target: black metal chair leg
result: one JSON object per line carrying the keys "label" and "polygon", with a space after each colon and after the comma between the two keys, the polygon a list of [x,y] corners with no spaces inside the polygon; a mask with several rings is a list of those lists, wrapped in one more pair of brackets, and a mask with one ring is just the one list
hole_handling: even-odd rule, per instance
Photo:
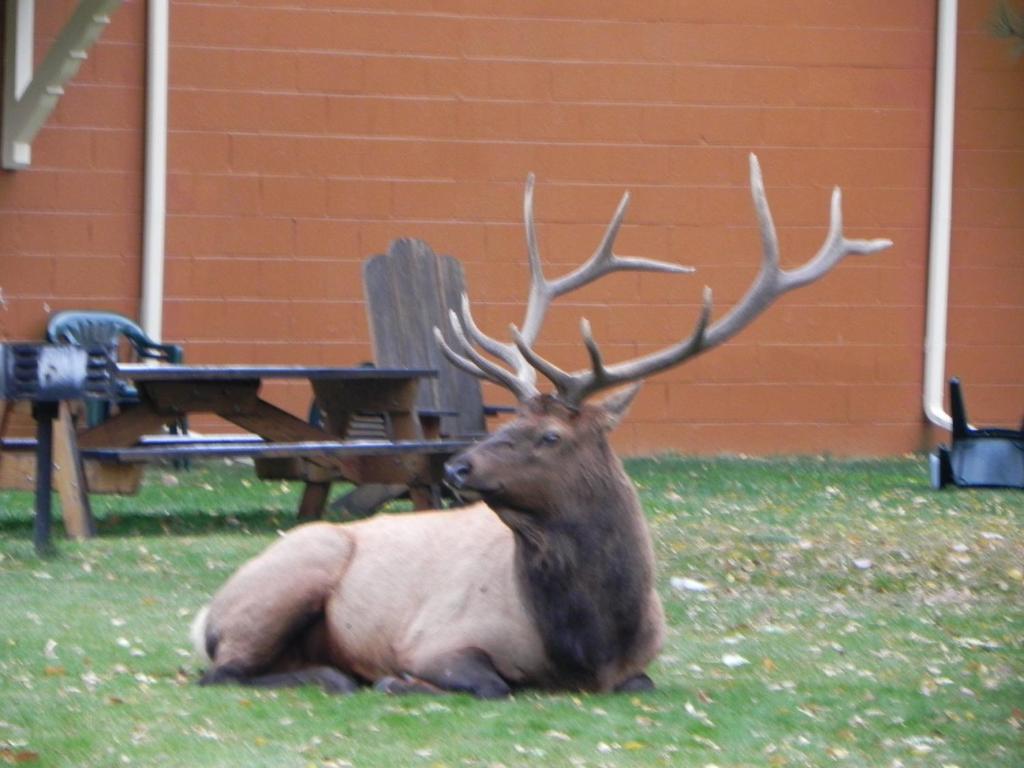
{"label": "black metal chair leg", "polygon": [[954,377],[950,379],[949,385],[950,397],[950,406],[952,425],[952,430],[954,439],[962,439],[968,435],[969,429],[965,406],[963,398],[960,380]]}
{"label": "black metal chair leg", "polygon": [[53,402],[40,402],[33,405],[33,416],[37,423],[36,472],[36,491],[33,541],[37,554],[42,555],[52,554],[53,549],[51,538],[52,518],[52,478],[53,456],[53,423],[58,411],[58,404]]}

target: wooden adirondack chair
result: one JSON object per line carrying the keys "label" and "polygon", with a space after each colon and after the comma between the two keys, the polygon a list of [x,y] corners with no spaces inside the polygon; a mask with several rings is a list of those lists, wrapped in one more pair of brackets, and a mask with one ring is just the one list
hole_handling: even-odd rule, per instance
{"label": "wooden adirondack chair", "polygon": [[427,243],[414,239],[400,239],[392,242],[387,253],[374,256],[365,263],[363,271],[364,291],[376,364],[383,367],[400,366],[422,367],[439,370],[438,378],[426,381],[420,386],[419,409],[426,417],[439,416],[441,434],[460,437],[486,434],[486,412],[477,378],[453,366],[440,351],[434,337],[434,327],[440,327],[448,340],[452,334],[448,317],[449,309],[456,309],[466,288],[461,264],[452,256],[435,254]]}
{"label": "wooden adirondack chair", "polygon": [[[453,438],[478,437],[487,433],[487,416],[514,411],[514,408],[484,405],[479,379],[453,366],[438,348],[433,328],[441,328],[450,344],[454,343],[448,317],[449,309],[456,309],[465,290],[465,280],[461,264],[452,256],[435,254],[428,244],[418,239],[403,238],[393,241],[386,253],[373,256],[363,266],[364,291],[375,361],[380,367],[412,367],[437,369],[439,377],[421,382],[417,405],[426,431]],[[404,487],[364,485],[332,504],[332,508],[342,510],[353,516],[364,516],[405,491]]]}

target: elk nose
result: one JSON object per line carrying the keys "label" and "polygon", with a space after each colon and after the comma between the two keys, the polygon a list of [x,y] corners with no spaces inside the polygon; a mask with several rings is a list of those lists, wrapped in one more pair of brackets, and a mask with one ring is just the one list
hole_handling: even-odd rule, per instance
{"label": "elk nose", "polygon": [[445,468],[445,479],[448,484],[454,488],[462,488],[472,471],[472,465],[467,459],[453,459],[446,463]]}

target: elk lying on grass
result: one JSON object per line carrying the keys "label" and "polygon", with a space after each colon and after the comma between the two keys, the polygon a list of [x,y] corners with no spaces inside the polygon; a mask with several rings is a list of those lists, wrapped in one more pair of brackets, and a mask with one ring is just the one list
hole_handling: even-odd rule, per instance
{"label": "elk lying on grass", "polygon": [[[821,277],[847,253],[868,254],[890,246],[887,240],[848,240],[842,234],[839,190],[833,192],[830,229],[823,247],[808,263],[794,270],[780,269],[777,241],[756,159],[751,156],[751,183],[764,249],[760,272],[744,298],[719,321],[712,323],[710,290],[692,334],[676,345],[629,362],[606,365],[585,320],[581,328],[591,366],[570,374],[535,353],[534,345],[548,307],[555,298],[616,270],[683,272],[689,269],[657,261],[614,256],[613,245],[629,196],[624,196],[598,249],[582,267],[554,281],[543,277],[532,214],[533,176],[527,182],[524,209],[532,284],[523,329],[512,328],[512,344],[484,335],[473,320],[467,298],[451,319],[455,341],[450,347],[436,328],[437,341],[453,364],[514,391],[521,405],[518,418],[447,463],[447,481],[456,488],[483,500],[467,508],[374,518],[349,524],[312,523],[298,527],[241,567],[196,618],[192,637],[213,663],[199,682],[273,686],[318,683],[329,691],[348,692],[368,682],[387,692],[460,690],[482,697],[502,697],[523,686],[594,691],[644,690],[654,685],[644,671],[661,648],[665,620],[655,587],[653,547],[637,495],[606,437],[622,417],[643,378],[678,364],[733,337],[781,294]],[[554,385],[554,394],[541,394],[536,384],[538,371]],[[596,393],[629,384],[599,403],[585,402]]]}

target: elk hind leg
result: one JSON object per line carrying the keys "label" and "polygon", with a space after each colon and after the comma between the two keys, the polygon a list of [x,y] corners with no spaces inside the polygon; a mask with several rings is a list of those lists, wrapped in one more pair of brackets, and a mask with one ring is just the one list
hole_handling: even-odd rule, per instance
{"label": "elk hind leg", "polygon": [[310,524],[295,529],[239,569],[216,595],[203,616],[198,617],[194,633],[213,664],[198,681],[204,685],[232,683],[243,685],[278,687],[315,683],[332,692],[347,692],[356,689],[356,682],[342,671],[330,665],[324,609],[327,598],[342,576],[352,553],[352,542],[343,531],[329,524]]}
{"label": "elk hind leg", "polygon": [[279,688],[312,685],[317,685],[329,694],[348,694],[356,691],[359,685],[353,678],[333,667],[323,665],[319,666],[303,667],[290,671],[253,675],[227,665],[209,669],[199,680],[200,685],[234,684],[246,686],[269,688]]}

